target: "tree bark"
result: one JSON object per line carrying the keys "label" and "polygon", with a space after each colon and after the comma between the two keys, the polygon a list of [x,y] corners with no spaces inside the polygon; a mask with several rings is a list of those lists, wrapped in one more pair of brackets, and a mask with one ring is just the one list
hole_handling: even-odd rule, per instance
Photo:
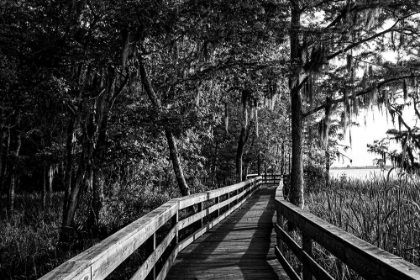
{"label": "tree bark", "polygon": [[90,227],[95,227],[99,224],[101,211],[103,207],[104,199],[105,198],[104,193],[105,177],[103,173],[102,169],[99,169],[94,172],[92,191],[92,208],[90,212],[89,223]]}
{"label": "tree bark", "polygon": [[243,160],[242,162],[244,148],[245,142],[244,140],[246,131],[245,127],[243,126],[240,133],[238,143],[236,154],[235,163],[236,161],[236,181],[239,182],[242,180],[242,170]]}
{"label": "tree bark", "polygon": [[300,82],[300,75],[302,68],[301,54],[299,41],[300,23],[301,10],[299,6],[300,1],[292,1],[291,22],[290,36],[291,58],[293,65],[292,73],[289,79],[289,83],[291,102],[291,108],[292,152],[291,180],[291,184],[289,196],[290,202],[298,206],[303,208],[304,204],[303,175],[303,124],[302,103],[302,99],[299,86]]}
{"label": "tree bark", "polygon": [[67,221],[69,216],[69,205],[70,197],[72,189],[73,177],[73,169],[74,171],[73,162],[73,150],[74,152],[73,136],[76,123],[76,117],[74,116],[69,122],[67,129],[66,152],[66,160],[65,183],[64,181],[65,189],[65,193],[63,207],[62,229],[60,233],[60,242],[68,242],[67,234],[69,225]]}
{"label": "tree bark", "polygon": [[1,116],[0,125],[0,195],[1,195],[3,188],[3,150],[4,134],[5,136],[4,129],[4,123],[3,116]]}
{"label": "tree bark", "polygon": [[236,162],[236,181],[240,183],[243,179],[243,162],[244,148],[247,141],[249,137],[250,129],[251,131],[252,122],[249,122],[246,126],[243,123],[241,130],[238,141],[238,143],[235,162]]}
{"label": "tree bark", "polygon": [[280,171],[282,175],[284,174],[285,158],[285,152],[284,141],[282,142],[281,151],[281,166]]}
{"label": "tree bark", "polygon": [[62,222],[63,230],[65,231],[73,226],[74,218],[76,210],[78,205],[79,199],[79,194],[84,177],[86,173],[85,157],[83,155],[86,152],[82,152],[82,158],[81,156],[80,162],[75,178],[72,178],[71,191],[68,199],[67,206],[67,211],[63,215],[63,224]]}
{"label": "tree bark", "polygon": [[8,205],[7,203],[8,215],[10,219],[13,215],[14,210],[15,206],[15,195],[16,177],[16,172],[15,167],[12,167],[11,173],[10,176],[10,184],[8,194]]}
{"label": "tree bark", "polygon": [[325,151],[326,163],[325,186],[328,187],[330,181],[330,177],[329,173],[330,169],[330,162],[329,141],[329,133],[331,125],[330,122],[331,107],[332,103],[331,102],[331,98],[327,97],[326,99],[325,116],[325,134],[324,145]]}
{"label": "tree bark", "polygon": [[52,185],[54,177],[54,170],[52,165],[50,165],[48,171],[48,190],[47,201],[47,205],[51,205],[53,189]]}
{"label": "tree bark", "polygon": [[216,142],[215,145],[214,158],[213,162],[213,166],[211,168],[213,184],[216,185],[217,181],[217,166],[218,148],[218,141],[217,143],[216,138],[214,138]]}
{"label": "tree bark", "polygon": [[166,128],[165,133],[168,143],[170,154],[170,156],[172,163],[176,179],[182,195],[185,196],[190,195],[190,190],[184,176],[182,167],[179,159],[178,152],[174,136],[170,130]]}
{"label": "tree bark", "polygon": [[258,152],[258,176],[262,175],[261,174],[261,154],[259,150]]}
{"label": "tree bark", "polygon": [[328,147],[325,152],[326,162],[326,167],[325,182],[325,186],[327,187],[329,186],[330,178],[330,173],[329,175],[330,169],[330,153],[328,149]]}
{"label": "tree bark", "polygon": [[42,172],[42,208],[45,209],[46,207],[46,201],[47,183],[47,173],[46,168],[44,165]]}
{"label": "tree bark", "polygon": [[12,161],[10,175],[10,183],[8,195],[8,214],[10,218],[13,214],[15,206],[15,194],[17,182],[17,172],[19,161],[19,157],[21,146],[21,133],[20,129],[21,119],[21,113],[19,110],[16,114],[16,139],[15,141],[16,145],[15,150]]}

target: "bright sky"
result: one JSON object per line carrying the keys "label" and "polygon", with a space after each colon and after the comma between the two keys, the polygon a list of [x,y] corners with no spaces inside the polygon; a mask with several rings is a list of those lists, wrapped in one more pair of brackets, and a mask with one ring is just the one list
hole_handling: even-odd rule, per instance
{"label": "bright sky", "polygon": [[[362,110],[356,120],[359,124],[359,126],[353,126],[351,130],[352,140],[352,148],[343,153],[353,159],[353,161],[351,165],[348,159],[346,159],[334,162],[333,167],[340,167],[349,165],[352,166],[369,166],[373,165],[373,159],[378,158],[378,155],[371,154],[367,152],[367,144],[372,144],[374,140],[380,140],[386,137],[386,131],[393,128],[398,129],[398,121],[396,116],[395,121],[395,126],[393,125],[391,116],[388,113],[388,121],[384,109],[383,114],[379,112],[375,105],[373,112],[372,111],[367,114]],[[415,125],[413,107],[411,106],[403,111],[403,119],[411,126]],[[401,150],[400,145],[392,142],[391,141],[390,150],[396,149]],[[347,135],[346,145],[350,145]],[[366,115],[366,127],[364,119]]]}
{"label": "bright sky", "polygon": [[[364,111],[360,111],[356,121],[359,125],[351,128],[352,140],[352,144],[350,149],[343,153],[352,159],[352,163],[350,163],[349,159],[339,160],[341,161],[336,160],[332,166],[334,167],[351,166],[369,166],[373,165],[373,160],[379,157],[378,155],[367,153],[367,144],[373,144],[374,140],[380,140],[386,137],[386,131],[393,128],[398,129],[398,120],[396,116],[395,121],[395,126],[394,126],[390,115],[386,116],[386,107],[380,113],[376,105],[373,110],[367,113]],[[413,126],[415,125],[414,115],[414,110],[412,106],[403,109],[403,118],[408,125]],[[393,51],[382,52],[382,58],[386,61],[396,63],[399,56],[403,56],[408,58],[406,54],[399,54]],[[400,144],[396,144],[393,140],[390,144],[389,149],[391,151],[396,149],[401,150]],[[392,25],[392,21],[385,24],[384,28],[388,28]],[[347,134],[347,139],[343,144],[350,145]]]}

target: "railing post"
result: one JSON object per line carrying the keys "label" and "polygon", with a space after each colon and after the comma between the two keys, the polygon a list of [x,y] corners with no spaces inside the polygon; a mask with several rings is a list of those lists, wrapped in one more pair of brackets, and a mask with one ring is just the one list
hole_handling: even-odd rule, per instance
{"label": "railing post", "polygon": [[[177,210],[175,215],[174,215],[172,219],[174,220],[172,220],[175,228],[176,227],[178,226],[179,218],[179,210]],[[179,240],[179,232],[177,227],[175,234],[174,240],[175,244],[178,244]]]}
{"label": "railing post", "polygon": [[[215,203],[216,205],[220,203],[220,198],[218,195],[215,199]],[[217,211],[217,217],[221,216],[220,215],[220,206],[218,206]]]}
{"label": "railing post", "polygon": [[[283,242],[279,233],[277,233],[277,246],[282,254],[284,254]],[[283,217],[278,210],[276,210],[277,214],[277,223],[279,227],[283,229],[283,225],[284,219]]]}
{"label": "railing post", "polygon": [[[311,239],[305,231],[303,227],[302,229],[302,241],[303,251],[307,253],[308,256],[312,257],[312,241]],[[302,279],[305,280],[313,280],[312,275],[309,269],[309,263],[304,256],[302,266],[303,264],[303,275]]]}
{"label": "railing post", "polygon": [[[231,194],[229,191],[227,194],[227,200],[229,200],[231,196]],[[231,207],[231,203],[229,203],[227,204],[228,208],[227,210],[229,210]]]}
{"label": "railing post", "polygon": [[[156,248],[156,233],[152,233],[154,234],[149,238],[147,247],[148,247],[147,251],[151,253],[152,255]],[[155,280],[156,278],[156,266],[154,265],[147,278],[147,279],[151,279]]]}
{"label": "railing post", "polygon": [[[203,210],[203,202],[200,202],[198,205],[198,212],[204,211]],[[200,218],[199,223],[199,228],[202,228],[203,226],[203,218],[204,217]]]}

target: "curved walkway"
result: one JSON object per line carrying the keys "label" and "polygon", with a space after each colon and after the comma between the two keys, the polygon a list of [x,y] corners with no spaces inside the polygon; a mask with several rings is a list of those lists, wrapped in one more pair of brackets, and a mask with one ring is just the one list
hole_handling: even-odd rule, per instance
{"label": "curved walkway", "polygon": [[187,280],[214,279],[286,279],[290,279],[277,260],[274,253],[275,235],[273,224],[275,186],[263,186],[237,210],[210,230],[200,238],[180,252],[166,279],[183,279]]}

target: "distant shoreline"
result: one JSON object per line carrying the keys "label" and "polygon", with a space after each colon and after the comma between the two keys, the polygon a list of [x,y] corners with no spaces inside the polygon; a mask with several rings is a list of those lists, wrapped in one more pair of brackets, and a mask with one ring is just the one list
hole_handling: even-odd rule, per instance
{"label": "distant shoreline", "polygon": [[[381,169],[380,167],[374,166],[368,166],[364,167],[363,166],[359,167],[331,167],[330,170],[342,170],[359,169]],[[386,168],[387,170],[393,167],[391,166],[385,166],[385,170]]]}

